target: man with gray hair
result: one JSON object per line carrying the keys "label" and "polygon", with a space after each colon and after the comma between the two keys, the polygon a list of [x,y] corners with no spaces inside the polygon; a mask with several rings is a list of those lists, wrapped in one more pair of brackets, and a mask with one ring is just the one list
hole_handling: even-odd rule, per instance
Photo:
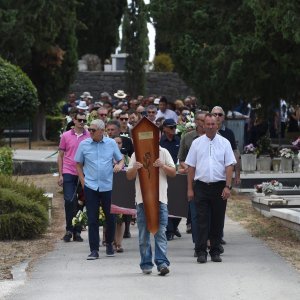
{"label": "man with gray hair", "polygon": [[146,115],[149,120],[154,123],[155,123],[157,111],[157,107],[155,105],[151,104],[146,108]]}
{"label": "man with gray hair", "polygon": [[[234,182],[236,185],[240,184],[240,153],[237,147],[235,137],[233,131],[225,126],[224,122],[225,118],[225,113],[222,107],[218,106],[215,106],[212,110],[211,112],[216,118],[217,123],[218,127],[218,133],[229,141],[231,145],[231,147],[234,153],[235,158],[237,163],[235,164],[234,169],[235,173]],[[222,236],[221,244],[226,244]]]}
{"label": "man with gray hair", "polygon": [[[111,196],[113,176],[113,172],[118,172],[122,170],[124,164],[122,155],[114,139],[104,136],[105,125],[102,120],[97,119],[92,121],[88,130],[92,136],[80,143],[75,156],[76,166],[79,178],[84,191],[86,203],[88,222],[88,229],[89,243],[91,254],[86,258],[89,260],[94,260],[99,258],[99,209],[101,205],[105,215],[106,223],[106,256],[114,256],[114,252],[112,244],[115,233],[115,224],[114,215],[110,213],[111,203]],[[113,166],[113,159],[118,163]]]}

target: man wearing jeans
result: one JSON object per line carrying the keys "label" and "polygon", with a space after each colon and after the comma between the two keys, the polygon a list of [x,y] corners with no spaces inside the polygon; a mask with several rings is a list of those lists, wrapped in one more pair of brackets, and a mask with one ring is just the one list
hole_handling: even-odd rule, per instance
{"label": "man wearing jeans", "polygon": [[68,131],[64,132],[61,138],[59,146],[58,159],[57,158],[59,175],[58,184],[63,187],[65,207],[66,229],[66,233],[63,239],[66,242],[70,242],[73,234],[73,240],[81,242],[83,240],[80,235],[81,231],[81,226],[75,227],[72,226],[72,220],[76,215],[77,199],[77,195],[78,177],[76,167],[76,162],[74,161],[74,157],[80,142],[86,139],[90,136],[88,132],[83,128],[86,123],[86,115],[82,113],[77,113],[73,119],[74,124],[74,128]]}
{"label": "man wearing jeans", "polygon": [[[113,172],[118,172],[122,169],[124,164],[122,155],[115,140],[104,136],[105,125],[102,120],[97,119],[92,121],[88,129],[90,133],[91,137],[83,141],[79,146],[74,159],[77,163],[77,170],[80,181],[84,191],[86,203],[88,222],[88,228],[89,244],[91,252],[87,259],[94,260],[99,258],[99,209],[101,204],[105,216],[106,224],[106,256],[114,256],[114,252],[112,244],[115,232],[115,224],[114,215],[110,213],[111,203],[111,195],[113,176]],[[114,160],[117,162],[113,167]]]}
{"label": "man wearing jeans", "polygon": [[[167,257],[167,247],[166,228],[168,221],[168,210],[167,205],[168,201],[167,194],[167,176],[174,177],[176,176],[176,169],[172,158],[169,152],[165,148],[159,147],[159,158],[154,162],[153,166],[159,168],[159,228],[154,236],[155,242],[155,251],[154,262],[156,265],[159,272],[159,275],[164,276],[169,273],[169,268],[170,263]],[[154,265],[152,261],[152,252],[150,240],[150,233],[147,228],[142,195],[138,176],[136,176],[139,169],[143,167],[142,163],[136,161],[135,153],[133,153],[127,171],[127,179],[131,180],[136,178],[135,184],[136,194],[137,222],[139,233],[139,246],[141,259],[140,266],[144,274],[150,274]]]}

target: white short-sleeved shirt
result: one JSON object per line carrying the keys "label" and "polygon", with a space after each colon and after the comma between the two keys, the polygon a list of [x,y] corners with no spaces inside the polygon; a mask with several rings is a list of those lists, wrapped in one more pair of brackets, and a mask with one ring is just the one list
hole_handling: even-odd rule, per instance
{"label": "white short-sleeved shirt", "polygon": [[221,136],[217,134],[212,140],[205,135],[202,136],[194,140],[192,144],[186,159],[185,162],[188,165],[196,168],[195,172],[195,176],[194,180],[199,180],[208,183],[222,181],[226,180],[225,167],[236,164],[236,160],[229,141]]}
{"label": "white short-sleeved shirt", "polygon": [[[168,185],[167,181],[167,177],[164,171],[160,168],[159,171],[159,201],[166,204],[168,203],[167,193]],[[159,157],[162,162],[166,165],[175,168],[175,165],[171,156],[168,150],[164,148],[160,147],[159,148]],[[143,200],[140,185],[139,176],[136,177],[135,186],[135,200],[136,204],[144,203],[143,202]],[[127,170],[133,167],[133,165],[136,161],[135,153],[132,154]]]}

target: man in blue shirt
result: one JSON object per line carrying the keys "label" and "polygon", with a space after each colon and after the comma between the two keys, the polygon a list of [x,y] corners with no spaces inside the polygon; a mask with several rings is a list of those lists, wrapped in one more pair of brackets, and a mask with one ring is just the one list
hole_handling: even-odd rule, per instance
{"label": "man in blue shirt", "polygon": [[[111,203],[111,195],[113,176],[113,172],[119,172],[122,168],[124,164],[122,155],[116,143],[113,139],[104,136],[105,125],[102,120],[97,119],[91,122],[89,129],[91,137],[80,143],[75,156],[76,165],[79,178],[84,191],[86,203],[88,222],[88,231],[90,250],[91,252],[87,259],[92,260],[99,258],[99,209],[101,204],[105,216],[106,224],[106,256],[114,256],[114,252],[112,244],[115,232],[115,228],[114,215],[110,213]],[[113,167],[114,160],[117,162]]]}

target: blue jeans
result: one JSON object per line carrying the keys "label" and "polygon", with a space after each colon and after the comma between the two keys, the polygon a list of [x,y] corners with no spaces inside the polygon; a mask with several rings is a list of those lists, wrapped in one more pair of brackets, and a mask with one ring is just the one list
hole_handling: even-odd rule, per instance
{"label": "blue jeans", "polygon": [[73,232],[71,233],[81,232],[81,226],[77,226],[76,228],[73,228],[72,223],[72,218],[76,216],[77,210],[77,194],[78,176],[70,174],[63,174],[63,187],[64,199],[65,209],[66,227],[66,231]]}
{"label": "blue jeans", "polygon": [[[170,263],[166,256],[167,254],[167,247],[166,228],[168,221],[168,210],[167,205],[163,203],[159,203],[159,228],[157,232],[154,236],[155,242],[155,252],[154,263],[156,264],[158,271],[162,268],[170,265]],[[152,262],[152,252],[150,240],[150,233],[147,229],[146,221],[143,204],[139,204],[137,207],[137,222],[139,233],[139,247],[141,259],[140,266],[141,270],[147,269],[151,269],[154,265]]]}
{"label": "blue jeans", "polygon": [[99,209],[101,204],[105,216],[106,228],[106,243],[111,245],[114,239],[115,231],[115,219],[114,215],[110,213],[111,205],[111,191],[107,191],[103,192],[96,191],[84,186],[84,191],[86,203],[88,222],[88,233],[90,250],[91,252],[94,250],[99,251],[99,245],[100,241],[99,234]]}

